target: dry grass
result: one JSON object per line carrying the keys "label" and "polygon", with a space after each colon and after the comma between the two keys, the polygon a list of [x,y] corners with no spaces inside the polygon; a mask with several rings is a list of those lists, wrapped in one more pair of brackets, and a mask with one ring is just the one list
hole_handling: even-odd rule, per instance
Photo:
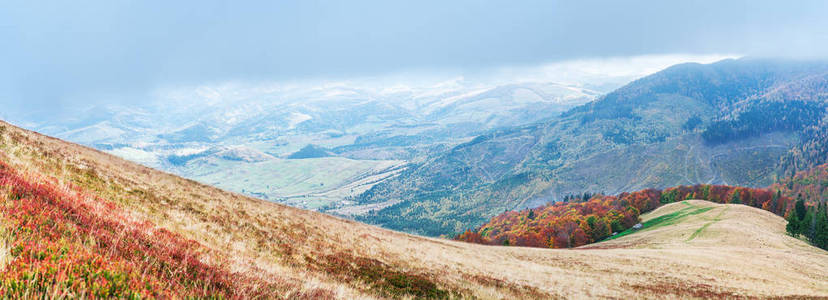
{"label": "dry grass", "polygon": [[[557,298],[606,297],[610,298],[673,297],[778,297],[793,296],[828,297],[828,253],[784,235],[784,220],[761,210],[739,205],[719,205],[691,200],[691,205],[712,205],[714,209],[688,218],[676,224],[627,236],[581,249],[563,250],[486,246],[408,235],[321,214],[245,197],[131,163],[97,151],[18,129],[0,121],[0,160],[20,169],[53,176],[64,182],[72,182],[116,203],[135,214],[225,254],[236,271],[263,269],[251,276],[285,281],[299,287],[278,296],[286,297],[360,299],[415,296],[499,298]],[[645,216],[651,218],[681,208],[679,203],[665,206]]]}
{"label": "dry grass", "polygon": [[9,258],[10,250],[8,241],[11,240],[7,231],[3,225],[1,217],[0,220],[0,271],[7,265]]}

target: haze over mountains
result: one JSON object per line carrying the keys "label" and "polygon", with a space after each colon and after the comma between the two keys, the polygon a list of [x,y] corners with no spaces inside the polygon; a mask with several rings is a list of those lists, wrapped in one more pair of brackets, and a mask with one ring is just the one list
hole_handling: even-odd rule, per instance
{"label": "haze over mountains", "polygon": [[494,69],[491,74],[441,75],[401,75],[332,81],[265,83],[230,82],[219,84],[161,89],[148,96],[148,101],[134,103],[80,106],[43,119],[37,109],[9,115],[15,122],[48,134],[94,147],[140,163],[252,196],[304,208],[321,209],[348,215],[376,208],[376,203],[354,207],[354,198],[375,184],[397,174],[413,162],[418,162],[493,129],[531,123],[552,118],[573,107],[587,102],[637,77],[684,59],[714,61],[722,56],[671,56],[667,55],[563,62],[533,67]]}
{"label": "haze over mountains", "polygon": [[795,150],[824,146],[820,122],[825,114],[826,63],[748,58],[714,63],[676,65],[614,90],[608,88],[627,77],[582,78],[582,84],[540,83],[510,83],[491,86],[456,80],[416,87],[360,88],[356,85],[227,85],[166,91],[164,98],[138,106],[94,106],[71,117],[29,123],[29,127],[88,145],[143,164],[262,199],[347,216],[389,228],[428,235],[451,235],[479,225],[501,211],[532,207],[584,192],[614,194],[626,191],[700,183],[764,187],[794,170],[798,157],[815,151]]}

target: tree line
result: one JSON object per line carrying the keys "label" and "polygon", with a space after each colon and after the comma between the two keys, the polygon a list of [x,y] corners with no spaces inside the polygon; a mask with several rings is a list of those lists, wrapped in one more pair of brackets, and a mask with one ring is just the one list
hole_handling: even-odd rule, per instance
{"label": "tree line", "polygon": [[803,237],[812,244],[817,247],[828,250],[828,206],[823,201],[814,205],[807,205],[805,201],[800,197],[796,202],[793,211],[788,214],[786,230],[791,235],[795,237]]}
{"label": "tree line", "polygon": [[553,248],[572,248],[600,241],[632,227],[639,222],[640,214],[651,211],[662,205],[689,199],[699,199],[719,203],[743,204],[763,209],[784,217],[794,210],[793,198],[783,195],[780,190],[700,184],[699,185],[674,187],[663,190],[649,189],[612,196],[586,193],[582,195],[564,197],[566,201],[551,203],[537,208],[518,211],[509,211],[494,217],[489,222],[474,230],[468,230],[459,235],[455,239],[472,243]]}

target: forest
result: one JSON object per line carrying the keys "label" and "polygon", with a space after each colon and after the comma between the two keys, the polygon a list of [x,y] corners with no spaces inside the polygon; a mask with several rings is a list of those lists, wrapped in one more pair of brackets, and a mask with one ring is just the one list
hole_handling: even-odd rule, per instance
{"label": "forest", "polygon": [[825,201],[828,197],[828,164],[824,164],[797,173],[781,180],[771,188],[780,190],[784,194],[797,198],[794,209],[787,216],[788,224],[786,228],[790,235],[806,239],[812,244],[823,249],[828,249],[828,202]]}
{"label": "forest", "polygon": [[768,102],[753,103],[731,118],[714,121],[702,132],[702,136],[708,144],[717,144],[759,135],[763,133],[777,131],[802,131],[809,127],[817,124],[824,114],[825,108],[821,102],[801,101]]}
{"label": "forest", "polygon": [[795,237],[804,238],[813,245],[820,248],[828,250],[828,210],[827,205],[823,202],[816,205],[806,205],[804,200],[800,199],[796,202],[793,210],[788,214],[786,230],[789,234]]}

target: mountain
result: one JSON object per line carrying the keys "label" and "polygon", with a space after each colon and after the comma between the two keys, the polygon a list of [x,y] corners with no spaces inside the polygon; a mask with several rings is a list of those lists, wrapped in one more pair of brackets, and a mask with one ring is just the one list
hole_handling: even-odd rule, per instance
{"label": "mountain", "polygon": [[[346,210],[355,203],[351,198],[394,174],[408,163],[419,161],[430,153],[444,151],[490,129],[529,123],[548,118],[593,99],[602,93],[579,84],[563,84],[555,82],[482,84],[458,79],[427,86],[328,83],[312,84],[230,84],[161,90],[142,103],[97,105],[68,109],[62,113],[39,116],[33,113],[21,114],[27,128],[93,147],[148,166],[248,195],[310,209]],[[248,154],[232,153],[221,155],[216,152],[242,148]],[[335,171],[355,167],[360,170],[343,174],[319,172]],[[284,158],[305,158],[301,161],[283,162]],[[598,79],[584,82],[603,83]],[[275,163],[281,170],[272,170]]]}
{"label": "mountain", "polygon": [[317,158],[333,156],[325,149],[317,146],[311,145],[307,145],[298,151],[291,154],[286,158],[291,159],[300,159]]}
{"label": "mountain", "polygon": [[0,246],[0,294],[9,297],[98,297],[183,298],[187,297],[232,298],[346,299],[363,298],[547,298],[570,297],[630,298],[697,297],[828,297],[821,279],[826,277],[828,254],[784,234],[783,219],[755,209],[737,207],[715,215],[721,219],[688,244],[683,232],[701,225],[680,223],[677,230],[644,232],[593,246],[606,249],[560,250],[486,246],[415,236],[234,194],[132,163],[92,149],[45,136],[0,122]]}
{"label": "mountain", "polygon": [[453,234],[478,226],[499,212],[536,206],[586,191],[612,194],[643,189],[702,183],[757,187],[770,185],[786,167],[779,162],[794,154],[808,153],[807,161],[818,159],[820,152],[795,150],[800,148],[825,149],[811,142],[825,135],[818,130],[825,122],[828,85],[828,64],[822,62],[740,59],[707,64],[680,64],[635,81],[593,101],[570,110],[553,119],[528,125],[493,130],[411,166],[398,176],[378,184],[356,198],[360,204],[395,203],[355,217],[359,220],[393,229],[435,236]]}

